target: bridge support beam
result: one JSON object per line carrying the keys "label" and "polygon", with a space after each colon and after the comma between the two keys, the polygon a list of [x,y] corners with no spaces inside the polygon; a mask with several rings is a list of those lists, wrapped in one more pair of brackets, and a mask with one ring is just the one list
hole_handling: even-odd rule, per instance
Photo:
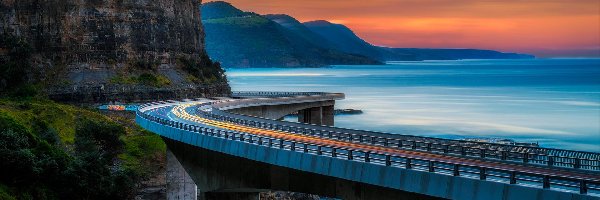
{"label": "bridge support beam", "polygon": [[180,162],[169,148],[167,148],[166,158],[167,160],[166,175],[167,189],[167,193],[166,195],[168,200],[196,200],[198,195],[197,194],[197,186],[181,164]]}
{"label": "bridge support beam", "polygon": [[323,106],[322,109],[322,125],[333,126],[334,126],[334,106],[332,105],[330,106]]}
{"label": "bridge support beam", "polygon": [[335,106],[331,105],[330,106],[326,106],[316,107],[309,108],[298,111],[298,122],[305,123],[320,125],[334,126],[334,107]]}
{"label": "bridge support beam", "polygon": [[274,105],[267,105],[244,107],[228,110],[229,112],[272,119],[283,119],[286,115],[298,111],[298,121],[304,123],[333,126],[334,124],[334,107],[335,101],[329,100],[330,101],[309,102]]}
{"label": "bridge support beam", "polygon": [[256,199],[259,191],[288,191],[319,195],[323,197],[332,197],[347,200],[368,200],[373,199],[384,200],[407,199],[439,199],[434,197],[376,186],[317,174],[268,164],[201,148],[182,143],[163,137],[164,141],[188,172],[198,186],[198,196],[200,200]]}
{"label": "bridge support beam", "polygon": [[298,111],[298,120],[299,122],[312,124],[321,125],[322,123],[322,107],[312,107],[314,108],[309,108]]}

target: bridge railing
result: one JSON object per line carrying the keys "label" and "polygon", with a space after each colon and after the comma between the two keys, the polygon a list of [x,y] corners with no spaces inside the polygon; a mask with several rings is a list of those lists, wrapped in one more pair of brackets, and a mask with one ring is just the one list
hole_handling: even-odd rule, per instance
{"label": "bridge railing", "polygon": [[[451,163],[443,161],[389,154],[385,154],[369,151],[355,150],[348,148],[341,148],[307,142],[299,142],[235,131],[211,128],[178,122],[152,115],[138,111],[137,113],[138,117],[160,125],[182,130],[179,136],[171,136],[171,139],[182,141],[183,131],[191,133],[234,141],[242,142],[265,147],[304,153],[352,161],[406,169],[462,177],[501,182],[526,186],[560,190],[574,192],[581,194],[600,195],[600,180],[590,180],[549,175],[491,168],[487,167],[466,165],[458,163]],[[146,106],[139,106],[142,108]]]}
{"label": "bridge railing", "polygon": [[[240,115],[213,109],[212,112],[199,111],[198,114],[206,118],[242,125],[273,130],[291,132],[308,136],[346,141],[392,148],[423,151],[441,154],[445,154],[486,159],[491,159],[557,167],[571,168],[596,171],[600,170],[600,160],[597,158],[575,157],[547,154],[548,151],[552,151],[559,152],[555,149],[551,149],[530,147],[516,147],[512,145],[495,144],[442,139],[413,136],[392,135],[395,137],[382,137],[380,133],[374,135],[373,132],[339,128],[319,126],[309,126],[300,123],[276,121],[267,119],[261,119]],[[515,148],[528,149],[535,149],[528,151],[514,151]],[[594,154],[589,152],[576,152],[579,153]],[[559,150],[563,152],[569,152],[569,150]]]}
{"label": "bridge railing", "polygon": [[[369,135],[379,137],[412,141],[422,141],[427,145],[426,143],[439,144],[443,146],[458,146],[466,148],[466,156],[477,156],[487,158],[487,152],[499,151],[503,152],[507,152],[507,159],[526,163],[579,169],[600,171],[600,153],[578,151],[550,148],[546,148],[518,145],[512,145],[484,142],[466,141],[436,138],[399,134],[394,134],[379,132],[333,127],[322,126],[318,128],[329,131]],[[344,98],[342,93],[306,92],[263,92],[259,91],[255,92],[237,92],[232,96],[255,97],[296,97],[309,95],[315,96],[340,95]],[[241,105],[246,102],[228,102],[229,106],[236,104]],[[306,127],[311,125],[306,124],[296,123],[298,125],[289,125],[292,126]],[[292,101],[289,99],[284,100],[275,98],[270,101]],[[503,158],[503,155],[490,155],[490,157],[496,157]],[[218,106],[222,111],[228,108]],[[425,146],[419,150],[428,150]],[[281,122],[289,124],[292,122]],[[258,119],[261,120],[271,120],[269,119]],[[236,115],[240,117],[245,115]]]}
{"label": "bridge railing", "polygon": [[[228,100],[218,101],[219,103],[213,105],[221,109],[231,109],[243,107],[247,107],[265,105],[281,104],[282,102],[291,103],[311,102],[320,101],[338,100],[344,98],[344,93],[283,93],[285,94],[278,95],[274,98],[250,98],[244,99]],[[263,97],[267,95],[258,95],[257,96]],[[249,94],[254,94],[253,92]]]}
{"label": "bridge railing", "polygon": [[[204,117],[244,125],[283,131],[293,131],[300,134],[331,139],[351,138],[352,142],[402,149],[407,149],[444,154],[517,162],[540,165],[598,171],[600,170],[600,154],[596,153],[547,148],[531,147],[489,143],[455,140],[396,134],[323,126],[318,126],[293,122],[276,121],[268,119],[225,112],[218,109],[213,109],[209,116],[206,112],[200,112]],[[275,98],[271,99],[247,99],[231,101],[225,100],[212,103],[220,108],[237,104],[250,105],[254,103],[263,103],[268,100],[273,103],[283,100]],[[324,99],[318,95],[329,95],[333,93],[298,93],[291,92],[281,94],[281,96],[292,95],[317,95],[312,97],[296,97],[309,102],[315,98]],[[256,95],[268,95],[279,94],[279,92],[256,92]],[[172,103],[176,101],[164,101],[158,103]],[[139,109],[144,110],[144,104]],[[340,98],[337,96],[329,98]],[[289,101],[299,101],[293,99]]]}
{"label": "bridge railing", "polygon": [[331,94],[332,93],[318,92],[281,92],[261,91],[235,91],[237,92],[232,92],[231,96],[234,97],[271,97],[269,98],[278,97],[283,97],[302,96],[323,95],[327,94]]}

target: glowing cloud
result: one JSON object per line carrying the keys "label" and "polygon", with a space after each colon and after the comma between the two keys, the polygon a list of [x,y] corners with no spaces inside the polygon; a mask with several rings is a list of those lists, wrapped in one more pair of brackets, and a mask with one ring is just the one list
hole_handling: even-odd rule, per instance
{"label": "glowing cloud", "polygon": [[541,56],[600,56],[600,0],[556,0],[544,1],[538,0],[526,1],[518,0],[496,1],[454,0],[337,0],[310,0],[298,1],[276,0],[229,0],[233,5],[242,9],[263,14],[284,13],[295,17],[301,21],[323,19],[347,25],[367,41],[377,45],[397,47],[469,48],[479,48],[528,53],[532,53]]}

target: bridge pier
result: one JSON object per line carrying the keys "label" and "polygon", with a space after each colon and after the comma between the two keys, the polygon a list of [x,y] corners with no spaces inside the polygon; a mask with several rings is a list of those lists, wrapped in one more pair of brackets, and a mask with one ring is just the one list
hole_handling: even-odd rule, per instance
{"label": "bridge pier", "polygon": [[305,123],[320,125],[334,126],[334,106],[332,105],[328,105],[330,106],[326,106],[314,107],[301,110],[298,111],[298,122]]}
{"label": "bridge pier", "polygon": [[196,200],[198,195],[197,194],[197,186],[181,164],[180,162],[169,148],[167,148],[166,157],[167,162],[166,173],[167,193],[166,195],[168,200]]}
{"label": "bridge pier", "polygon": [[333,126],[334,126],[334,106],[332,105],[330,106],[323,106],[322,109],[322,125]]}
{"label": "bridge pier", "polygon": [[298,122],[305,123],[320,125],[334,126],[334,107],[335,106],[331,105],[330,106],[326,106],[314,107],[301,110],[298,111]]}
{"label": "bridge pier", "polygon": [[309,108],[298,111],[298,121],[304,123],[314,124],[321,125],[322,123],[322,107],[312,107],[314,108]]}
{"label": "bridge pier", "polygon": [[331,100],[327,101],[294,103],[278,105],[269,105],[253,106],[231,109],[229,112],[272,119],[283,119],[283,117],[291,113],[298,112],[298,122],[320,125],[334,126],[334,109],[335,101]]}

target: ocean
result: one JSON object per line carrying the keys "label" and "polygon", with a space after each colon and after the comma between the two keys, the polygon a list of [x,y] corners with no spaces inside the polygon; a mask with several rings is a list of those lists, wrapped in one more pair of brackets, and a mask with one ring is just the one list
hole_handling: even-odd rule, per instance
{"label": "ocean", "polygon": [[[307,91],[342,92],[346,94],[346,100],[336,101],[336,109],[350,108],[363,110],[363,114],[353,115],[338,115],[335,119],[336,126],[404,134],[456,139],[482,138],[487,139],[510,139],[520,142],[536,143],[544,147],[600,152],[600,59],[528,59],[524,60],[471,60],[449,61],[389,62],[385,65],[332,66],[321,68],[231,68],[226,70],[233,91]],[[292,116],[285,120],[295,120]]]}

